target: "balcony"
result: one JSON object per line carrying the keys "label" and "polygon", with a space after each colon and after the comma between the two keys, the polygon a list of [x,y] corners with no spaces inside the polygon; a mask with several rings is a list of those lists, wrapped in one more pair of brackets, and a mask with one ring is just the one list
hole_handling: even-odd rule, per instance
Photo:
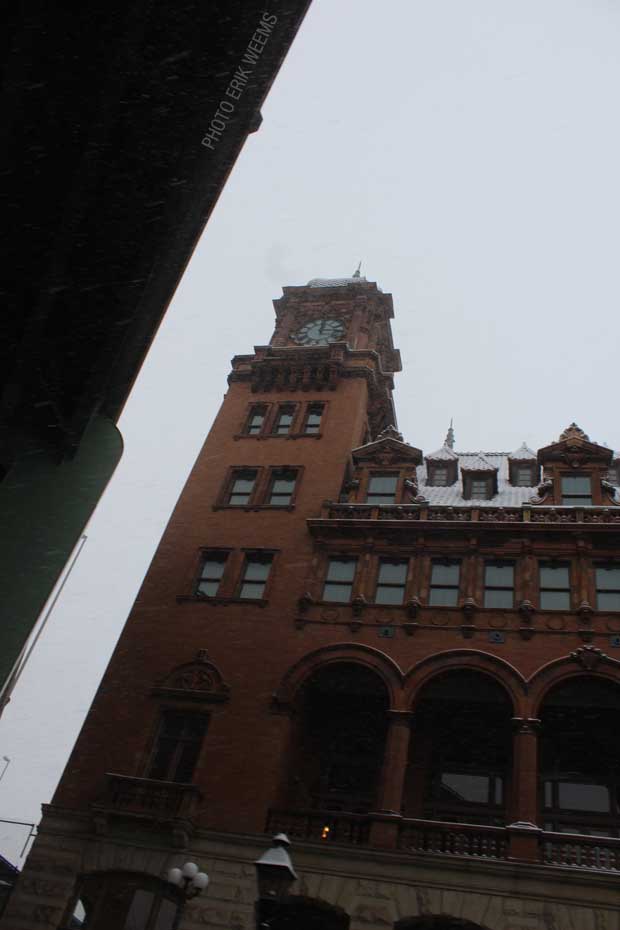
{"label": "balcony", "polygon": [[107,832],[109,821],[113,818],[127,817],[144,821],[153,825],[166,825],[172,828],[173,833],[179,833],[179,840],[186,839],[187,831],[198,814],[202,795],[196,785],[155,780],[110,773],[106,774],[107,784],[104,796],[92,805],[98,832]]}
{"label": "balcony", "polygon": [[429,855],[456,858],[502,861],[519,860],[538,864],[610,872],[620,872],[620,838],[554,833],[532,830],[527,831],[533,855],[525,857],[512,841],[523,836],[523,831],[518,828],[406,818],[389,818],[379,815],[315,810],[311,811],[269,810],[266,832],[285,832],[293,839],[332,843],[345,846],[374,847],[372,835],[374,825],[387,822],[396,826],[394,845],[399,851],[417,856]]}

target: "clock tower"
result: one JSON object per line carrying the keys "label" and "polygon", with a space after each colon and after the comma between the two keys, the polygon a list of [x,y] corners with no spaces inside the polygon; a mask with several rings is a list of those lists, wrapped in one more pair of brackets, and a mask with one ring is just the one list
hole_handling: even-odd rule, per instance
{"label": "clock tower", "polygon": [[283,296],[275,300],[276,327],[269,345],[256,347],[254,356],[235,356],[231,381],[250,380],[253,392],[260,392],[270,385],[281,393],[315,390],[333,392],[342,379],[365,382],[364,400],[360,397],[358,407],[366,409],[366,428],[359,440],[376,435],[386,426],[396,421],[392,400],[393,374],[401,370],[400,353],[393,346],[390,322],[394,315],[392,297],[382,292],[377,285],[356,273],[353,277],[332,279],[314,278],[307,285],[283,287]]}

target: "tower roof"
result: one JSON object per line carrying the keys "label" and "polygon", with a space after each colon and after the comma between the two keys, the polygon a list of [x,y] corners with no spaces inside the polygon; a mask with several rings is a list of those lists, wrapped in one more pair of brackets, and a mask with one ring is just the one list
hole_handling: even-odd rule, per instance
{"label": "tower roof", "polygon": [[365,276],[354,276],[343,278],[328,279],[322,278],[315,278],[310,280],[307,285],[309,287],[314,287],[318,288],[325,287],[340,287],[352,285],[368,283]]}

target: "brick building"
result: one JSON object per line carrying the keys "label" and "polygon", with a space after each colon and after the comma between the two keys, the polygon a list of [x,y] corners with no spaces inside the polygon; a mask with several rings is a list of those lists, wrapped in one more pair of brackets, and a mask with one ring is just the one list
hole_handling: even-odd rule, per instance
{"label": "brick building", "polygon": [[2,928],[170,929],[175,917],[175,890],[161,879],[169,868],[193,857],[212,877],[207,894],[190,902],[181,919],[183,930],[252,927],[256,888],[252,864],[276,831],[290,834],[299,881],[271,924],[273,929],[384,930],[620,930],[620,753],[614,727],[620,707],[620,463],[608,447],[592,442],[575,423],[538,453],[519,443],[513,453],[458,453],[451,428],[442,447],[427,455],[396,431],[391,389],[401,361],[391,339],[392,297],[358,275],[283,288],[272,342],[233,359],[230,388],[162,539],[11,901]]}

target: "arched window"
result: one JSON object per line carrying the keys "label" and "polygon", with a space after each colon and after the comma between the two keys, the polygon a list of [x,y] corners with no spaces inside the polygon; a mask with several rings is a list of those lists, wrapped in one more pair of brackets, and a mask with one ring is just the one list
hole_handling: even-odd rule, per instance
{"label": "arched window", "polygon": [[294,797],[291,801],[298,807],[364,813],[372,810],[375,803],[382,764],[387,726],[388,692],[380,677],[372,670],[354,663],[343,662],[331,664],[317,670],[304,684],[298,697],[297,749],[293,770]]}
{"label": "arched window", "polygon": [[512,705],[505,690],[489,676],[469,670],[450,670],[435,677],[422,689],[414,710],[414,727],[405,790],[405,812],[407,816],[455,822],[504,825],[506,821],[506,807],[511,765],[511,729]]}
{"label": "arched window", "polygon": [[169,883],[155,877],[137,873],[107,872],[86,875],[79,879],[74,896],[61,926],[62,930],[173,930],[180,903],[177,890]]}
{"label": "arched window", "polygon": [[620,746],[615,735],[620,707],[620,685],[596,677],[579,676],[557,685],[547,694],[540,712],[541,723],[540,760],[542,822],[546,831],[578,833],[596,836],[620,836]]}

